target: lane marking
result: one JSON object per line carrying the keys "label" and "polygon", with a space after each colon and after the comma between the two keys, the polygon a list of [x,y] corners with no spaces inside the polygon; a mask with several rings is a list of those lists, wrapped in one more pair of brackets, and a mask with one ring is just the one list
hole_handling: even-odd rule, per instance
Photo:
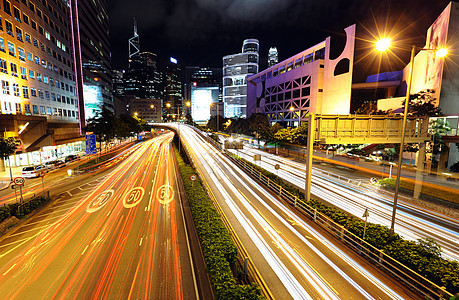
{"label": "lane marking", "polygon": [[3,272],[3,276],[4,276],[10,272],[16,265],[16,263],[14,264],[4,273]]}
{"label": "lane marking", "polygon": [[90,245],[87,245],[81,254],[82,256],[84,254],[89,246]]}

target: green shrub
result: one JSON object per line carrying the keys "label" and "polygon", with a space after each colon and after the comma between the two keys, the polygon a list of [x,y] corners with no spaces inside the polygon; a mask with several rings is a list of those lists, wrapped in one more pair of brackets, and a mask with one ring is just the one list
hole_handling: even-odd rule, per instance
{"label": "green shrub", "polygon": [[11,216],[9,207],[3,206],[5,207],[0,207],[0,222],[5,220],[6,219]]}

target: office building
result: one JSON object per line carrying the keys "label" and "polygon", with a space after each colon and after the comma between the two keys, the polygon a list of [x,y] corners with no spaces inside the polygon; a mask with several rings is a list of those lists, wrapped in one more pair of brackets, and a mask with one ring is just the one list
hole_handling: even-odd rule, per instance
{"label": "office building", "polygon": [[124,82],[123,95],[131,98],[150,99],[162,99],[164,94],[164,90],[162,74],[157,67],[157,54],[150,52],[140,52],[133,55],[130,59],[129,67],[128,71],[124,73],[122,78]]}
{"label": "office building", "polygon": [[161,122],[162,106],[162,99],[130,99],[130,103],[129,108],[130,106],[131,115],[139,118],[145,120],[148,124],[157,123]]}
{"label": "office building", "polygon": [[349,114],[353,66],[355,31],[355,24],[346,28],[345,45],[337,51],[331,49],[333,45],[331,37],[269,68],[247,78],[247,116],[256,113],[266,113],[271,123],[279,123],[285,126],[297,126],[308,117],[309,112],[321,114]]}
{"label": "office building", "polygon": [[164,88],[163,117],[165,121],[170,121],[179,120],[183,115],[182,106],[183,108],[182,83],[182,71],[180,66],[175,58],[170,57],[169,62],[166,64],[165,71]]}
{"label": "office building", "polygon": [[96,112],[103,106],[113,113],[114,109],[112,94],[112,81],[111,66],[109,33],[108,6],[106,0],[78,0],[78,14],[79,36],[81,51],[81,58],[83,82],[83,91],[85,107],[85,116],[86,120],[95,116]]}
{"label": "office building", "polygon": [[276,47],[272,47],[269,49],[268,56],[268,68],[273,66],[278,63],[278,52]]}
{"label": "office building", "polygon": [[186,67],[186,81],[184,85],[185,89],[185,98],[184,103],[190,103],[190,107],[184,106],[185,111],[189,110],[194,121],[198,123],[206,123],[211,116],[216,116],[218,110],[220,110],[220,115],[223,116],[222,91],[222,68],[194,67]]}
{"label": "office building", "polygon": [[0,123],[5,130],[4,137],[13,137],[18,141],[17,155],[12,158],[12,165],[28,165],[80,150],[80,144],[74,147],[72,143],[79,139],[79,115],[75,84],[72,51],[72,42],[70,30],[70,9],[63,1],[51,2],[41,1],[31,2],[25,1],[4,1],[0,11],[0,79],[2,86],[2,91]]}
{"label": "office building", "polygon": [[247,87],[246,76],[258,73],[259,53],[259,42],[255,39],[248,39],[243,42],[242,52],[237,54],[230,55],[223,57],[223,92],[224,116],[228,118],[238,117],[245,118],[247,114]]}

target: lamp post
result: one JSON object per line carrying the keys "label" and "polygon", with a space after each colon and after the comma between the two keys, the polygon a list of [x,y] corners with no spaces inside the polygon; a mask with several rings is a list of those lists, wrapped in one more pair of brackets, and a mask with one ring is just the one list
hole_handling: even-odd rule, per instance
{"label": "lamp post", "polygon": [[[414,60],[416,48],[416,45],[413,44],[411,49],[410,66],[409,74],[407,82],[407,87],[405,100],[404,105],[404,111],[402,125],[402,129],[398,162],[397,169],[397,173],[395,185],[394,198],[393,208],[391,221],[390,232],[390,236],[392,236],[394,232],[394,229],[396,213],[400,182],[403,151],[404,141],[405,141],[407,117],[408,111],[408,107],[410,98],[412,78],[414,66]],[[390,47],[391,39],[385,38],[377,42],[376,45],[377,50],[382,51],[386,50]],[[436,51],[436,57],[444,57],[447,53],[447,49],[435,49],[423,48],[419,51]]]}

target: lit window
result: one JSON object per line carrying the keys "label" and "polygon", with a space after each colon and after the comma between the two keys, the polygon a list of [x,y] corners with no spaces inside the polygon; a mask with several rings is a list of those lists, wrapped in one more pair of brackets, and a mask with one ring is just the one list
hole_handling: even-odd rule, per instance
{"label": "lit window", "polygon": [[20,95],[20,91],[19,84],[15,83],[13,83],[13,88],[14,96],[19,97]]}
{"label": "lit window", "polygon": [[15,19],[19,22],[21,22],[21,14],[18,8],[14,7],[13,6],[14,15]]}
{"label": "lit window", "polygon": [[10,82],[6,81],[2,80],[2,88],[3,94],[8,94],[8,95],[10,94],[9,83]]}
{"label": "lit window", "polygon": [[18,77],[17,65],[14,63],[10,63],[11,72],[12,76]]}
{"label": "lit window", "polygon": [[21,104],[19,103],[15,103],[16,111],[17,114],[22,114]]}
{"label": "lit window", "polygon": [[0,58],[0,72],[7,74],[8,74],[7,65],[7,61],[3,59]]}
{"label": "lit window", "polygon": [[13,31],[13,27],[12,23],[8,22],[10,21],[5,20],[5,25],[7,34],[9,34],[9,35],[14,37]]}
{"label": "lit window", "polygon": [[22,30],[20,28],[16,27],[16,33],[17,39],[22,42],[23,42],[23,37]]}
{"label": "lit window", "polygon": [[27,72],[26,68],[21,66],[20,68],[21,74],[21,78],[27,80]]}
{"label": "lit window", "polygon": [[9,42],[8,43],[9,53],[10,55],[15,57],[16,56],[15,51],[15,45],[13,43]]}
{"label": "lit window", "polygon": [[23,95],[23,99],[24,98],[28,99],[29,97],[29,91],[27,86],[22,86]]}
{"label": "lit window", "polygon": [[18,55],[20,60],[25,61],[25,53],[24,49],[23,49],[19,47],[18,48]]}

